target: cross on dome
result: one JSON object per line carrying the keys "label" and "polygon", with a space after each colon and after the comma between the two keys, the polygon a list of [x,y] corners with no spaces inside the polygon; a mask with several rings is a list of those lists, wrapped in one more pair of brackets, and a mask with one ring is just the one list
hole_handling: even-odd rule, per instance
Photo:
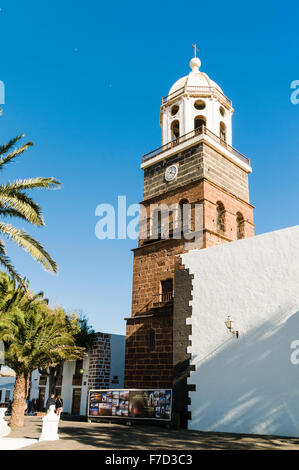
{"label": "cross on dome", "polygon": [[192,72],[199,72],[200,66],[201,68],[201,63],[200,59],[196,56],[196,53],[200,51],[198,49],[195,43],[192,47],[194,48],[194,56],[191,60],[190,63],[190,67],[192,70]]}
{"label": "cross on dome", "polygon": [[196,57],[196,52],[199,52],[199,49],[198,49],[196,44],[193,45],[192,43],[192,47],[194,48],[194,57]]}

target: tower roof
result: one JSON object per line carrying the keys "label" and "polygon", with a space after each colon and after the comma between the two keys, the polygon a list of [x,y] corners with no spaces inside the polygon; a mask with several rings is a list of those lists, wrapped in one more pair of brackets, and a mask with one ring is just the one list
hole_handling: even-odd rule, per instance
{"label": "tower roof", "polygon": [[217,83],[210,79],[206,73],[200,71],[201,63],[200,59],[196,57],[191,59],[190,64],[191,72],[187,75],[177,80],[172,86],[169,91],[168,96],[169,97],[175,93],[179,90],[186,87],[213,87],[217,89],[220,93],[224,95],[223,91]]}

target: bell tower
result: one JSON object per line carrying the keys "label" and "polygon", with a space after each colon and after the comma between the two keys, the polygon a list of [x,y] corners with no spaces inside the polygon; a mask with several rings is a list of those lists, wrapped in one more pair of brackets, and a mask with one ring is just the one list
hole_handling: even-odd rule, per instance
{"label": "bell tower", "polygon": [[[160,124],[162,128],[162,146],[142,157],[141,168],[144,172],[143,217],[140,230],[138,247],[134,249],[132,308],[131,317],[127,318],[125,384],[126,388],[172,388],[174,379],[174,361],[173,302],[176,295],[175,272],[178,256],[191,249],[206,248],[254,235],[253,208],[249,201],[248,176],[251,172],[250,160],[232,146],[232,121],[233,109],[231,100],[227,98],[220,87],[201,70],[201,60],[197,58],[195,48],[195,56],[190,60],[190,73],[176,81],[162,101],[160,112]],[[201,237],[193,242],[189,235],[196,232],[196,209],[200,207]],[[156,230],[152,230],[155,214],[152,207],[162,207],[160,218],[156,218]],[[176,221],[184,211],[187,206],[187,215],[177,231]],[[166,211],[169,224],[166,236],[163,231],[163,215]],[[169,209],[175,207],[178,212]]]}

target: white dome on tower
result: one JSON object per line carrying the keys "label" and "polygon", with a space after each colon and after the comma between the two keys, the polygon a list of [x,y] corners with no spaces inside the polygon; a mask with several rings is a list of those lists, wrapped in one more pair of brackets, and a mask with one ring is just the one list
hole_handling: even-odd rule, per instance
{"label": "white dome on tower", "polygon": [[225,96],[220,86],[214,81],[210,79],[208,75],[200,70],[201,66],[201,60],[197,57],[193,57],[190,62],[190,66],[191,70],[189,74],[177,80],[171,87],[167,96],[162,101],[160,116],[160,123],[162,127],[162,141],[163,145],[191,132],[195,131],[198,133],[202,126],[215,136],[230,145],[232,145],[232,128],[231,121],[233,110],[231,101]]}
{"label": "white dome on tower", "polygon": [[211,80],[207,74],[198,70],[201,68],[201,62],[199,58],[195,57],[191,59],[190,64],[191,72],[187,75],[177,80],[172,86],[169,91],[168,96],[170,100],[171,94],[176,92],[182,88],[182,87],[186,87],[190,86],[195,87],[195,86],[204,87],[214,87],[218,89],[220,93],[224,94],[220,87],[215,81]]}

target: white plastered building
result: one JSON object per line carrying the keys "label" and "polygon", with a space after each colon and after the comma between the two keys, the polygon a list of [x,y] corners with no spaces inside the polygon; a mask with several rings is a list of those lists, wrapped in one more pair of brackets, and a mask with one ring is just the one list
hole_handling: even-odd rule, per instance
{"label": "white plastered building", "polygon": [[191,344],[189,351],[194,371],[190,373],[188,383],[195,386],[195,391],[189,391],[191,419],[188,428],[195,430],[299,436],[299,226],[289,228],[201,250],[194,250],[182,255],[182,263],[193,277],[192,284],[191,316],[186,320],[191,326]]}

